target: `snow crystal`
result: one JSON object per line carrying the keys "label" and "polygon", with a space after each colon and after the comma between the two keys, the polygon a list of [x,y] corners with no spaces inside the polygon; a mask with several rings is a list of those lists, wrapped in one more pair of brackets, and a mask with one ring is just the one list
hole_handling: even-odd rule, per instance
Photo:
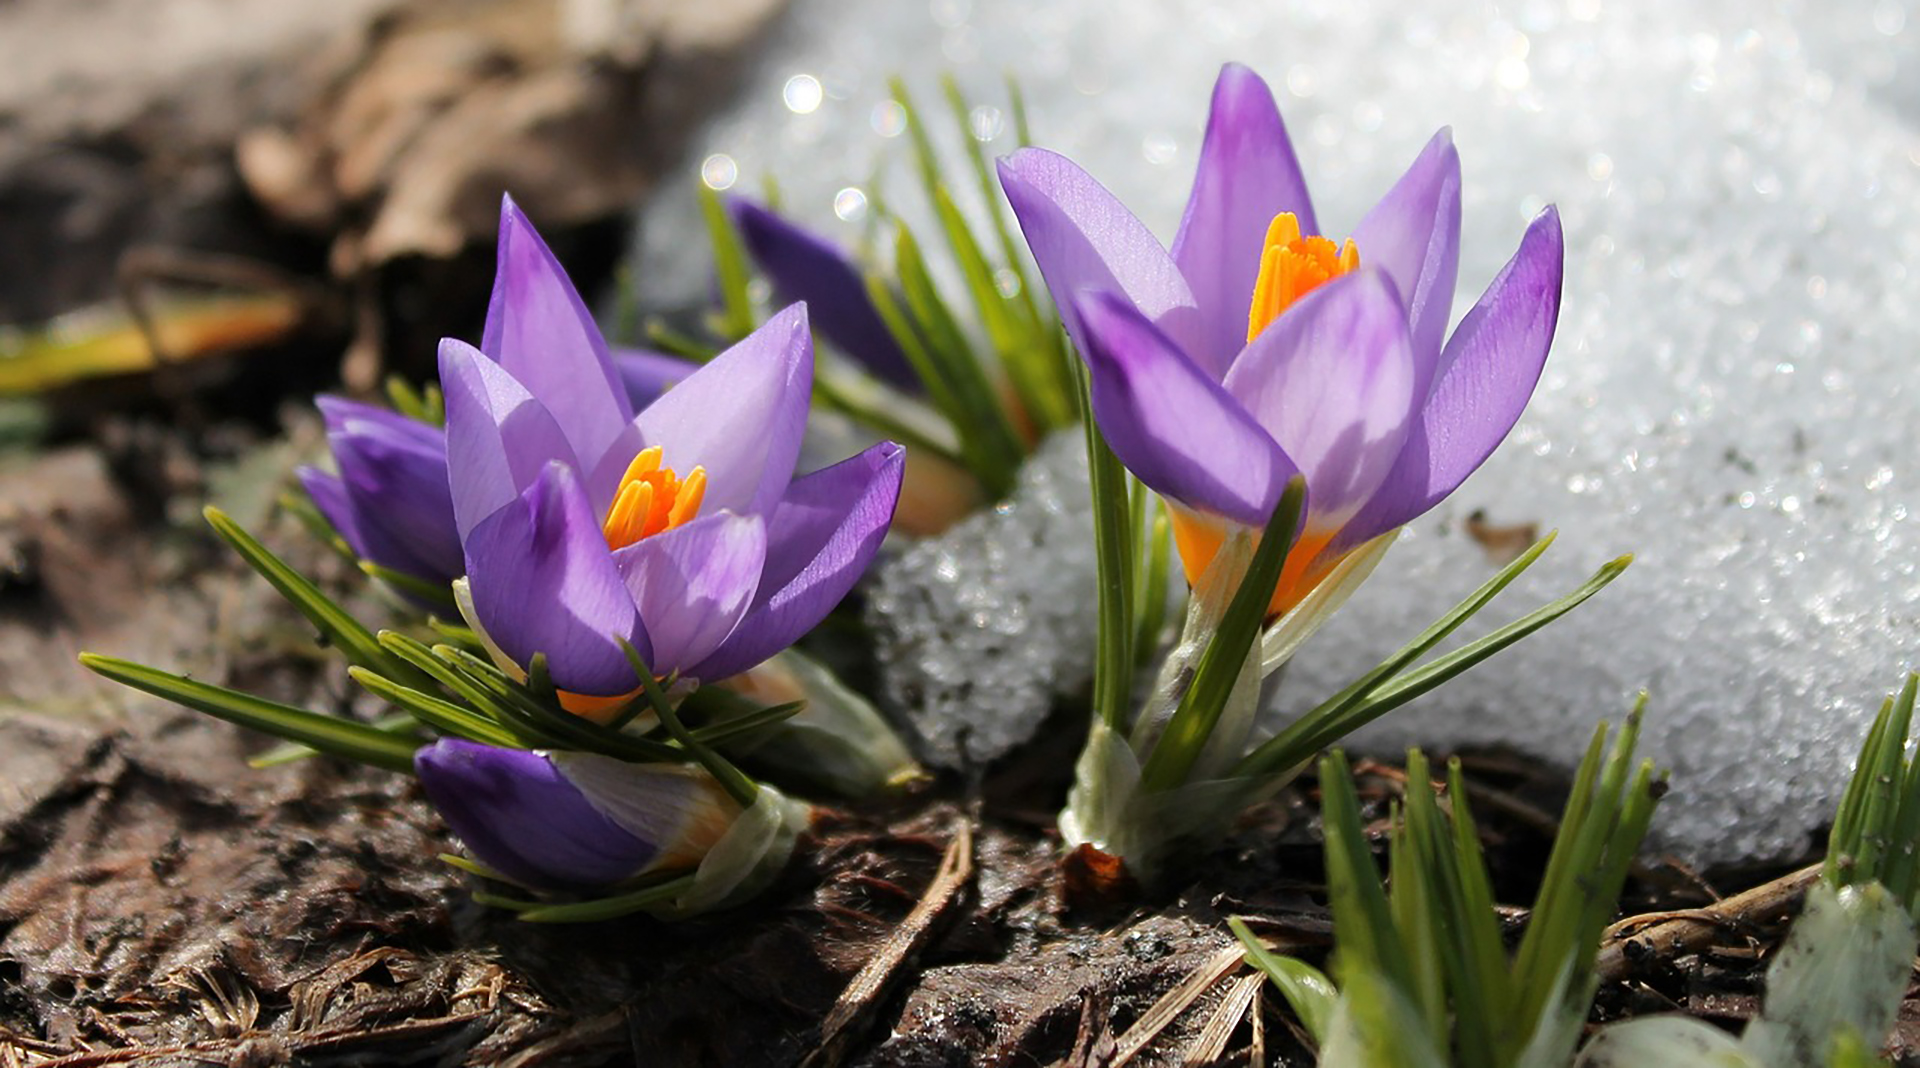
{"label": "snow crystal", "polygon": [[[1547,376],[1512,440],[1449,501],[1414,526],[1370,586],[1294,664],[1286,693],[1310,701],[1383,653],[1477,583],[1494,566],[1462,529],[1468,513],[1562,529],[1556,549],[1500,603],[1510,615],[1569,586],[1615,553],[1637,551],[1636,568],[1573,617],[1371,730],[1372,746],[1502,743],[1570,764],[1594,719],[1622,714],[1640,687],[1653,692],[1644,748],[1675,772],[1657,829],[1666,845],[1704,862],[1777,856],[1799,849],[1830,811],[1870,712],[1920,649],[1920,586],[1909,510],[1916,504],[1914,360],[1920,341],[1911,264],[1920,263],[1920,24],[1901,0],[1757,5],[1738,0],[1632,4],[1611,0],[1530,0],[1498,5],[1142,1],[1040,5],[1018,0],[797,0],[754,80],[702,137],[691,159],[726,153],[744,190],[776,171],[787,209],[852,243],[872,221],[836,222],[833,200],[855,182],[913,213],[899,109],[887,103],[886,75],[904,69],[925,108],[940,104],[931,70],[950,67],[983,110],[970,125],[998,151],[1011,146],[1000,73],[1011,69],[1027,88],[1036,140],[1077,158],[1167,237],[1189,184],[1210,84],[1223,59],[1246,61],[1274,84],[1328,232],[1344,234],[1441,124],[1452,124],[1466,172],[1458,319],[1510,253],[1530,215],[1558,202],[1568,237],[1566,300]],[[979,544],[929,543],[893,564],[881,581],[883,605],[947,599],[977,609],[978,634],[902,619],[892,666],[917,665],[892,683],[896,699],[924,683],[930,732],[950,738],[991,705],[1039,702],[1046,668],[1091,631],[1091,603],[1037,626],[1031,601],[993,590],[997,558],[1040,529],[1025,502],[968,528]],[[707,268],[681,253],[700,240],[690,184],[657,198],[641,228],[649,295],[668,302],[701,297]],[[906,638],[955,642],[938,679]],[[802,74],[820,87],[807,110],[782,99],[783,87]],[[1078,523],[1076,491],[1060,484],[1052,524]],[[964,703],[961,675],[1011,688]],[[1062,557],[1026,576],[1068,589]]]}
{"label": "snow crystal", "polygon": [[1030,738],[1056,696],[1084,686],[1090,678],[1096,629],[1094,560],[1088,548],[1091,513],[1083,435],[1070,430],[1051,437],[1023,469],[1012,497],[885,561],[876,570],[868,602],[868,618],[875,630],[886,702],[919,733],[923,758],[942,766],[961,767],[990,761]]}

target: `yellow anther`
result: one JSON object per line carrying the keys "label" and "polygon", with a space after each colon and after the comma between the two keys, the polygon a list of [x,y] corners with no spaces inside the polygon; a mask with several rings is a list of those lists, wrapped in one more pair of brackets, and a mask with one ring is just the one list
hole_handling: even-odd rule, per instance
{"label": "yellow anther", "polygon": [[1341,246],[1320,235],[1302,236],[1297,218],[1291,213],[1279,213],[1270,223],[1263,246],[1260,267],[1249,311],[1247,340],[1251,341],[1293,304],[1308,292],[1334,278],[1355,270],[1359,265],[1359,250],[1351,239]]}
{"label": "yellow anther", "polygon": [[603,532],[610,547],[618,549],[688,522],[696,515],[703,498],[707,480],[704,468],[694,467],[683,481],[674,470],[662,466],[662,450],[656,445],[641,451],[628,466],[603,525]]}

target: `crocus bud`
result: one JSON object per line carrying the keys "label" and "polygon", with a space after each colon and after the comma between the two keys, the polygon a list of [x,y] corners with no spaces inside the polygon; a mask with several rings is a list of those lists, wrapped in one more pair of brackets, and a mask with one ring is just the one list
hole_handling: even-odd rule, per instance
{"label": "crocus bud", "polygon": [[534,751],[495,747],[458,739],[443,739],[417,751],[415,768],[431,802],[477,860],[517,883],[544,889],[603,887],[647,874],[696,868],[741,815],[742,809],[705,770],[681,764],[634,764],[595,754]]}

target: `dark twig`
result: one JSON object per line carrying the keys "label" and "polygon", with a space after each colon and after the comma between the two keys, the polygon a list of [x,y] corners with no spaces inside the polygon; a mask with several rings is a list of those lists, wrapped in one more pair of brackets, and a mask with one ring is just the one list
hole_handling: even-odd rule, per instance
{"label": "dark twig", "polygon": [[1822,865],[1814,864],[1700,909],[1634,916],[1614,924],[1596,959],[1596,969],[1602,982],[1624,979],[1642,961],[1650,957],[1675,957],[1706,948],[1718,934],[1729,928],[1748,927],[1780,919],[1820,875]]}
{"label": "dark twig", "polygon": [[926,946],[940,920],[947,915],[973,878],[972,820],[962,817],[935,876],[913,909],[850,983],[823,1022],[820,1043],[802,1063],[802,1068],[830,1068],[841,1063],[867,1022],[902,976],[907,964]]}

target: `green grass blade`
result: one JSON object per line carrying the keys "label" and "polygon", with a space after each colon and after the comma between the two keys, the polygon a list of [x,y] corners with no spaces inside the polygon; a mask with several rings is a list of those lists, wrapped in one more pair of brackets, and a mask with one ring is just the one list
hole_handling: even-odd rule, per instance
{"label": "green grass blade", "polygon": [[946,383],[954,406],[955,428],[961,438],[964,451],[974,458],[976,473],[997,497],[1011,491],[1014,474],[1024,459],[1025,451],[1011,425],[995,388],[935,285],[920,247],[908,228],[900,226],[895,237],[895,266],[902,293],[915,322],[929,340],[928,352]]}
{"label": "green grass blade", "polygon": [[233,548],[353,664],[360,665],[408,684],[426,683],[416,670],[387,651],[372,633],[306,579],[216,507],[204,508],[204,517],[217,534]]}
{"label": "green grass blade", "polygon": [[350,677],[368,691],[402,709],[408,719],[415,719],[441,733],[499,747],[524,748],[527,742],[504,726],[473,711],[424,692],[403,686],[373,672],[356,666],[348,669]]}
{"label": "green grass blade", "polygon": [[1338,1000],[1338,991],[1322,972],[1297,959],[1276,954],[1269,950],[1239,917],[1231,917],[1228,921],[1229,927],[1245,948],[1246,962],[1264,973],[1286,1000],[1316,1043],[1324,1043]]}
{"label": "green grass blade", "polygon": [[1128,506],[1128,473],[1110,449],[1093,418],[1085,373],[1081,370],[1078,393],[1087,448],[1098,586],[1096,655],[1093,688],[1094,713],[1117,733],[1123,733],[1132,699],[1134,659],[1133,649],[1132,562],[1135,557]]}
{"label": "green grass blade", "polygon": [[1323,723],[1340,719],[1377,687],[1419,659],[1487,605],[1545,552],[1558,534],[1550,533],[1501,569],[1495,575],[1386,660],[1302,716],[1243,760],[1236,774],[1258,775],[1290,770],[1303,763],[1321,747],[1303,745],[1301,739],[1323,733]]}
{"label": "green grass blade", "polygon": [[79,659],[85,667],[104,677],[195,710],[339,757],[410,774],[413,770],[412,757],[419,741],[363,724],[286,705],[117,658],[83,652]]}
{"label": "green grass blade", "polygon": [[1629,555],[1607,563],[1576,590],[1489,634],[1419,668],[1401,674],[1410,659],[1405,653],[1422,654],[1476,611],[1499,590],[1484,587],[1460,607],[1469,609],[1463,614],[1451,613],[1389,662],[1302,717],[1257,749],[1242,765],[1243,774],[1270,774],[1300,765],[1314,753],[1391,710],[1417,698],[1545,626],[1579,606],[1622,574],[1632,559]]}
{"label": "green grass blade", "polygon": [[558,747],[585,751],[634,762],[686,762],[690,755],[682,749],[612,729],[552,705],[540,703],[531,692],[504,674],[498,667],[466,651],[445,645],[433,646],[432,653],[459,674],[494,697],[508,712],[546,735],[558,739]]}
{"label": "green grass blade", "polygon": [[1145,557],[1136,594],[1136,629],[1134,644],[1136,660],[1143,668],[1158,649],[1160,638],[1166,626],[1172,550],[1169,515],[1166,505],[1155,497],[1148,504],[1148,519],[1137,535],[1135,559]]}
{"label": "green grass blade", "polygon": [[[322,754],[317,750],[303,744],[294,742],[285,742],[248,759],[247,764],[256,770],[287,765]],[[376,720],[370,725],[375,729],[417,741],[418,721],[412,716],[405,713],[393,713]]]}
{"label": "green grass blade", "polygon": [[676,742],[716,780],[743,809],[752,807],[759,793],[759,785],[724,757],[694,736],[682,722],[672,701],[666,695],[652,671],[631,643],[622,638],[620,643],[624,653],[640,682],[647,699],[660,722]]}
{"label": "green grass blade", "polygon": [[751,334],[756,325],[750,290],[751,271],[743,243],[718,193],[702,183],[698,189],[701,212],[708,231],[722,304],[720,324],[720,333],[732,342]]}
{"label": "green grass blade", "polygon": [[444,608],[453,609],[457,607],[455,599],[450,586],[424,580],[412,575],[391,569],[367,560],[359,560],[356,565],[362,572],[398,590]]}
{"label": "green grass blade", "polygon": [[1343,753],[1336,750],[1319,760],[1319,770],[1329,903],[1338,937],[1334,967],[1343,989],[1354,974],[1379,975],[1399,992],[1413,991],[1412,971],[1361,822],[1357,795],[1349,765]]}

